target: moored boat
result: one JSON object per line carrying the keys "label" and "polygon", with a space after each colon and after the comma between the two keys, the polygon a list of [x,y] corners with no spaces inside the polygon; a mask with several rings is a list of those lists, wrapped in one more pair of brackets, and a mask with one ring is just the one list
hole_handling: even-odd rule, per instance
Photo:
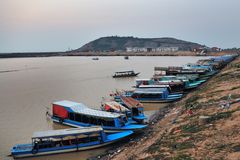
{"label": "moored boat", "polygon": [[11,150],[11,154],[14,158],[27,157],[45,155],[60,153],[70,152],[91,149],[107,145],[120,140],[132,134],[132,131],[126,131],[115,133],[107,133],[100,127],[84,127],[82,128],[74,128],[57,130],[43,131],[39,132],[35,132],[32,137],[32,143],[26,144],[18,144],[14,146]]}
{"label": "moored boat", "polygon": [[127,56],[125,56],[124,59],[127,60],[130,58]]}
{"label": "moored boat", "polygon": [[161,76],[169,75],[184,74],[197,74],[202,75],[200,74],[204,74],[208,71],[205,69],[194,69],[179,67],[174,66],[170,66],[168,67],[156,67],[154,68],[155,72],[155,76],[158,76],[156,77]]}
{"label": "moored boat", "polygon": [[133,99],[132,97],[128,97],[120,95],[121,103],[129,109],[131,110],[131,115],[132,119],[140,123],[143,123],[146,118],[147,120],[147,118],[144,114],[144,109],[143,104],[142,104],[137,100]]}
{"label": "moored boat", "polygon": [[94,57],[94,58],[91,59],[93,60],[99,60],[99,58],[98,57]]}
{"label": "moored boat", "polygon": [[168,89],[166,88],[137,88],[133,91],[125,91],[125,92],[115,96],[115,100],[118,101],[119,101],[121,95],[128,97],[131,97],[143,103],[163,103],[170,102],[178,100],[182,98],[183,94],[173,94],[169,93]]}
{"label": "moored boat", "polygon": [[136,87],[139,88],[167,88],[170,93],[182,93],[184,91],[184,87],[185,85],[183,81],[179,79],[176,79],[176,76],[162,76],[160,77],[156,77],[152,79],[137,79],[136,82]]}
{"label": "moored boat", "polygon": [[129,122],[132,123],[142,123],[142,120],[141,122],[138,120],[133,118],[133,116],[132,111],[125,106],[122,106],[125,104],[120,104],[120,101],[119,103],[115,101],[107,101],[109,102],[104,102],[102,105],[102,110],[108,111],[109,112],[113,112],[125,114],[128,119]]}
{"label": "moored boat", "polygon": [[52,117],[53,121],[61,124],[68,125],[74,127],[79,127],[100,126],[105,130],[112,131],[116,131],[129,130],[138,131],[143,129],[147,127],[147,125],[137,124],[133,124],[129,122],[125,114],[114,113],[103,111],[92,109],[88,107],[81,103],[78,103],[70,101],[63,100],[63,101],[54,102],[53,105]]}
{"label": "moored boat", "polygon": [[126,113],[130,112],[130,110],[119,103],[114,101],[107,101],[109,102],[104,102],[102,105],[102,109],[106,111],[121,113],[128,114]]}

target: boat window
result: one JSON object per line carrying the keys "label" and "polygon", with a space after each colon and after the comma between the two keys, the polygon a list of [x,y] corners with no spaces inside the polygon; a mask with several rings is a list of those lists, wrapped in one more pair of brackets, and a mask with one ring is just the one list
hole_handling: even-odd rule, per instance
{"label": "boat window", "polygon": [[70,111],[69,116],[70,121],[71,120],[75,120],[74,113],[71,113]]}
{"label": "boat window", "polygon": [[77,121],[81,122],[81,115],[79,114],[75,114],[75,121]]}
{"label": "boat window", "polygon": [[82,121],[81,122],[85,123],[89,123],[89,117],[84,115],[81,115]]}
{"label": "boat window", "polygon": [[138,114],[138,109],[136,108],[132,108],[132,114],[133,116],[137,116]]}
{"label": "boat window", "polygon": [[108,120],[95,117],[92,117],[84,115],[76,114],[71,114],[73,115],[69,115],[69,118],[72,120],[78,121],[79,122],[88,123],[96,125],[111,126],[115,126],[115,124],[114,119],[110,119]]}
{"label": "boat window", "polygon": [[138,97],[141,98],[159,98],[163,95],[159,94],[139,94]]}
{"label": "boat window", "polygon": [[35,145],[37,145],[38,148],[41,149],[47,148],[51,148],[55,146],[53,141],[47,140],[41,140],[38,142],[38,146],[35,142],[34,148],[35,147],[37,147]]}
{"label": "boat window", "polygon": [[96,117],[91,117],[90,116],[89,121],[90,124],[94,124],[97,125],[98,123],[98,121]]}
{"label": "boat window", "polygon": [[115,123],[113,119],[109,120],[103,120],[103,125],[106,126],[115,126]]}
{"label": "boat window", "polygon": [[98,141],[99,139],[99,135],[91,135],[93,136],[89,136],[81,138],[78,139],[73,142],[74,144],[78,143],[76,144],[87,143],[95,141]]}
{"label": "boat window", "polygon": [[123,116],[122,115],[122,119],[124,123],[127,123],[128,122],[127,117]]}

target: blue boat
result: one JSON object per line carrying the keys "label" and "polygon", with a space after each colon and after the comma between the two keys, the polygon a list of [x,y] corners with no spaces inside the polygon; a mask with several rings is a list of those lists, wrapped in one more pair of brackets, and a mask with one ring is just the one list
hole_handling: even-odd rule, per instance
{"label": "blue boat", "polygon": [[61,124],[68,125],[74,127],[78,127],[101,126],[104,130],[113,131],[118,131],[129,130],[138,131],[143,129],[147,127],[147,125],[137,124],[133,124],[129,122],[125,114],[113,113],[104,111],[96,110],[90,108],[81,103],[72,102],[72,101],[63,100],[63,101],[54,102],[53,105],[52,110],[53,108],[52,114],[53,112],[52,119],[53,121]]}
{"label": "blue boat", "polygon": [[136,82],[136,87],[139,88],[167,88],[170,93],[182,93],[184,89],[185,84],[184,83],[182,80],[176,78],[176,76],[162,76],[158,77],[154,76],[154,78],[150,79],[137,79]]}
{"label": "blue boat", "polygon": [[[166,88],[137,88],[133,91],[125,91],[122,95],[127,97],[131,97],[143,103],[159,103],[170,102],[178,100],[182,98],[183,94],[175,94],[169,93],[168,89]],[[120,101],[120,95],[115,96],[115,98],[116,101]]]}
{"label": "blue boat", "polygon": [[197,87],[201,84],[205,82],[206,82],[206,80],[200,79],[199,80],[199,75],[193,74],[194,75],[189,74],[183,75],[185,74],[180,75],[182,74],[178,75],[176,75],[177,79],[179,79],[183,81],[185,85],[185,90],[187,90],[192,89]]}
{"label": "blue boat", "polygon": [[218,71],[213,69],[214,68],[210,65],[203,65],[197,64],[189,63],[183,66],[183,69],[198,70],[205,70],[206,72],[204,74],[200,75],[200,78],[207,78],[205,79],[209,78],[215,74],[219,72]]}
{"label": "blue boat", "polygon": [[146,118],[143,112],[143,108],[142,106],[129,108],[123,101],[119,102],[113,101],[110,101],[103,103],[101,109],[109,112],[113,112],[125,114],[128,119],[129,122],[132,123],[138,123],[142,124]]}
{"label": "blue boat", "polygon": [[140,79],[136,80],[136,86],[139,88],[167,88],[170,93],[182,93],[186,90],[192,89],[197,87],[201,84],[207,80],[201,80],[199,79],[199,75],[195,74],[191,75],[192,74],[178,74],[180,75],[172,76],[162,76],[154,79],[145,79],[141,81]]}
{"label": "blue boat", "polygon": [[202,65],[193,63],[189,63],[185,65],[183,65],[183,69],[203,69],[209,71],[213,70],[212,69],[212,67],[210,66]]}
{"label": "blue boat", "polygon": [[131,116],[133,120],[137,121],[139,123],[143,123],[146,118],[147,120],[147,118],[144,114],[144,108],[143,104],[142,104],[137,100],[133,99],[132,97],[128,97],[120,95],[121,103],[129,109],[130,109],[131,113],[131,115],[129,116]]}
{"label": "blue boat", "polygon": [[128,119],[129,122],[131,123],[135,123],[138,121],[134,121],[132,118],[132,111],[131,113],[130,109],[127,108],[121,104],[115,101],[109,101],[105,102],[102,102],[101,108],[103,111],[112,112],[123,114],[125,114]]}
{"label": "blue boat", "polygon": [[77,151],[92,149],[110,144],[125,138],[133,133],[133,131],[126,131],[115,133],[107,133],[100,127],[84,127],[82,128],[74,128],[57,130],[43,131],[39,132],[35,132],[32,137],[32,143],[26,144],[18,144],[14,146],[11,150],[11,155],[15,158],[27,157],[45,155],[61,153]]}

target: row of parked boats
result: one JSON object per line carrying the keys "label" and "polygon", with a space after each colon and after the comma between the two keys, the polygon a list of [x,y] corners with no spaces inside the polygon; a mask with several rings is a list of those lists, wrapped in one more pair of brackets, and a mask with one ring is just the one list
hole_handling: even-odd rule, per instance
{"label": "row of parked boats", "polygon": [[143,122],[147,118],[144,114],[144,105],[141,103],[153,103],[170,102],[178,100],[189,90],[195,88],[206,81],[210,77],[215,74],[228,63],[234,59],[236,55],[226,55],[224,56],[216,57],[205,60],[200,60],[195,64],[188,64],[181,67],[155,67],[155,71],[153,77],[149,79],[137,79],[133,90],[117,92],[111,94],[112,100],[102,102],[98,110],[87,106],[82,103],[79,103],[65,100],[52,103],[52,114],[50,115],[52,120],[57,123],[70,126],[75,128],[35,132],[32,137],[32,143],[28,144],[19,144],[14,146],[11,150],[12,157],[24,157],[50,154],[67,152],[90,149],[110,144],[120,140],[129,136],[135,132],[141,131],[148,126]]}
{"label": "row of parked boats", "polygon": [[176,101],[182,98],[184,94],[193,89],[198,87],[200,85],[205,82],[214,75],[222,68],[228,63],[234,59],[236,55],[226,55],[222,56],[206,59],[200,60],[195,64],[189,63],[180,67],[171,66],[169,67],[154,67],[154,74],[152,78],[146,79],[136,79],[135,89],[132,90],[118,91],[113,94],[114,98],[117,102],[121,102],[119,96],[131,97],[143,103],[156,103],[169,102]]}

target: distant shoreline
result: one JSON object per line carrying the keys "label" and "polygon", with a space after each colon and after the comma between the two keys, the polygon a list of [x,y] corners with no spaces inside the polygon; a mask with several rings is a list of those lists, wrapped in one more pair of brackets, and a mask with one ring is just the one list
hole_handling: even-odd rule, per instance
{"label": "distant shoreline", "polygon": [[[63,56],[217,56],[230,53],[229,51],[216,52],[212,52],[202,55],[196,52],[188,51],[178,51],[176,52],[133,52],[34,52],[16,53],[8,53],[0,54],[0,58],[18,58],[37,57],[44,57]],[[232,50],[231,53],[233,53]],[[237,52],[238,51],[234,52],[237,53]]]}

